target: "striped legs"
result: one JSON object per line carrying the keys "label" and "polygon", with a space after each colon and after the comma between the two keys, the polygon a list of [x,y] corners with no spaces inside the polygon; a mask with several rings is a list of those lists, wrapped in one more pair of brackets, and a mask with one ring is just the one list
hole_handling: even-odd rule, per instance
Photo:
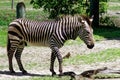
{"label": "striped legs", "polygon": [[15,71],[13,69],[13,65],[12,61],[14,52],[15,52],[16,48],[11,46],[7,54],[8,55],[9,65],[9,69],[11,73],[15,73]]}
{"label": "striped legs", "polygon": [[[8,60],[9,60],[9,69],[11,73],[15,73],[14,69],[13,69],[13,63],[12,63],[13,56],[15,52],[15,57],[18,64],[19,68],[22,71],[23,74],[26,74],[28,72],[24,70],[23,66],[21,61],[21,54],[23,50],[24,49],[25,43],[23,42],[20,43],[18,47],[18,42],[14,42],[14,43],[9,43],[10,45],[8,45],[9,46],[7,55],[8,55]],[[15,43],[15,44],[14,44]]]}
{"label": "striped legs", "polygon": [[61,76],[63,71],[62,68],[62,57],[59,51],[56,53],[59,64],[59,72]]}
{"label": "striped legs", "polygon": [[50,69],[51,73],[52,71],[52,76],[56,74],[54,70],[54,62],[56,57],[57,57],[59,64],[59,71],[61,76],[62,74],[62,57],[60,53],[58,48],[57,47],[53,47],[55,48],[52,48],[51,60]]}
{"label": "striped legs", "polygon": [[19,67],[20,71],[22,71],[23,74],[27,74],[27,72],[23,67],[21,60],[21,55],[25,45],[24,41],[23,43],[22,41],[16,51],[15,56],[17,62]]}
{"label": "striped legs", "polygon": [[53,52],[52,51],[51,57],[50,70],[52,72],[52,76],[56,75],[56,72],[54,70],[54,63],[56,58],[56,54]]}

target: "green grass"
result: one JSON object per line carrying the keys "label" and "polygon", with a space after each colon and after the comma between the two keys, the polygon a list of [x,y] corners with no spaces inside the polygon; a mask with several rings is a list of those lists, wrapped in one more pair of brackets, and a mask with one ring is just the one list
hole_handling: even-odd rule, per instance
{"label": "green grass", "polygon": [[19,80],[70,80],[70,77],[66,76],[67,77],[60,77],[56,76],[54,77],[48,76],[45,76],[41,77],[34,77],[22,79]]}
{"label": "green grass", "polygon": [[[2,26],[7,25],[5,26],[9,25],[9,23],[13,21],[15,18],[16,20],[16,11],[15,10],[11,10],[7,9],[7,13],[6,10],[0,10],[1,14],[0,12],[0,25]],[[48,18],[47,17],[49,16],[45,16],[49,14],[48,13],[41,10],[27,10],[26,13],[26,18],[34,20],[43,21],[43,20],[47,20]]]}
{"label": "green grass", "polygon": [[[15,19],[16,19],[16,5],[19,1],[20,3],[20,0],[14,0],[14,8],[12,11],[11,6],[11,0],[6,0],[4,1],[0,1],[0,25],[3,25],[1,26],[6,25],[7,25],[12,21]],[[37,9],[37,10],[32,8],[32,5],[30,5],[30,1],[32,0],[23,0],[26,6],[26,18],[36,20],[42,21],[40,20],[46,20],[49,14],[47,13],[49,12],[44,12],[43,10]]]}
{"label": "green grass", "polygon": [[108,5],[108,10],[117,11],[115,10],[119,11],[120,9],[120,0],[110,0],[108,1],[109,7]]}
{"label": "green grass", "polygon": [[0,46],[6,46],[7,40],[7,28],[4,26],[5,27],[1,26],[0,27]]}
{"label": "green grass", "polygon": [[120,28],[114,27],[105,26],[101,26],[99,27],[95,27],[94,30],[94,36],[96,41],[102,40],[105,39],[112,39],[119,38],[120,36]]}
{"label": "green grass", "polygon": [[48,20],[49,13],[45,11],[41,10],[27,10],[26,13],[26,18],[28,19],[41,21],[46,20]]}
{"label": "green grass", "polygon": [[120,2],[120,0],[108,0],[111,2]]}
{"label": "green grass", "polygon": [[[11,9],[11,1],[13,0],[7,0],[3,1],[0,1],[0,9]],[[26,8],[32,8],[32,5],[30,5],[30,1],[32,0],[22,0],[23,1],[24,1],[25,6],[26,4]],[[21,1],[21,0],[15,0],[14,1],[14,9],[16,9],[16,7],[17,3]]]}
{"label": "green grass", "polygon": [[119,12],[120,8],[120,4],[118,7],[118,5],[116,6],[109,6],[108,9],[111,10],[118,10]]}
{"label": "green grass", "polygon": [[15,10],[0,10],[1,14],[0,12],[0,24],[1,26],[6,25],[7,25],[13,20],[16,18],[15,13],[16,13]]}
{"label": "green grass", "polygon": [[72,64],[71,65],[86,64],[91,64],[97,62],[106,62],[113,61],[119,58],[120,58],[120,49],[119,48],[117,49],[107,49],[107,50],[95,53],[88,54],[82,55],[77,55],[68,59],[66,59],[62,62],[64,62],[64,65],[70,64],[68,65]]}
{"label": "green grass", "polygon": [[[108,62],[113,61],[120,58],[120,53],[119,55],[120,51],[120,48],[116,48],[118,49],[109,49],[95,53],[92,53],[84,55],[77,55],[72,57],[68,59],[65,59],[63,62],[64,66],[67,65],[80,65],[78,64],[82,65],[87,64],[91,64],[96,62],[100,63],[98,62]],[[22,76],[24,77],[19,77],[19,75],[17,79],[20,80],[70,80],[70,77],[66,76],[59,78],[61,77],[56,76],[52,77],[51,75],[41,75],[39,74],[37,75],[35,72],[35,75],[31,76],[33,75],[29,76],[28,74],[29,77],[26,77]],[[104,77],[106,78],[111,77],[109,78],[116,77],[120,77],[120,75],[113,75],[115,74],[109,75],[103,75],[99,74],[101,75],[96,75],[95,77],[103,78]],[[0,69],[3,69],[9,67],[5,65],[4,66],[0,66]],[[3,60],[5,60],[1,58],[5,58],[5,55],[0,55],[0,59]],[[37,64],[30,66],[32,68]],[[12,80],[14,80],[14,78],[9,79]],[[43,63],[42,67],[44,65]],[[30,64],[32,64],[31,62]],[[36,75],[38,76],[34,76]]]}
{"label": "green grass", "polygon": [[98,74],[94,76],[95,78],[104,79],[109,79],[112,78],[110,79],[120,78],[120,75],[118,74]]}

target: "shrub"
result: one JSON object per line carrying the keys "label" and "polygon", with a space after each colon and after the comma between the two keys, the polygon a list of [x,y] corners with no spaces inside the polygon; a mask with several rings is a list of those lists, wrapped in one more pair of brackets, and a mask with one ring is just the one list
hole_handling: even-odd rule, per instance
{"label": "shrub", "polygon": [[31,4],[33,4],[33,7],[36,8],[42,8],[50,13],[50,17],[49,15],[50,18],[54,18],[59,15],[62,14],[74,14],[79,13],[77,14],[84,12],[83,9],[84,6],[89,6],[85,4],[85,1],[87,0],[31,0]]}
{"label": "shrub", "polygon": [[100,25],[111,26],[113,26],[114,28],[115,25],[111,18],[112,17],[107,16],[104,16],[100,17]]}
{"label": "shrub", "polygon": [[99,14],[101,15],[107,12],[108,4],[107,5],[108,0],[100,0],[99,5]]}

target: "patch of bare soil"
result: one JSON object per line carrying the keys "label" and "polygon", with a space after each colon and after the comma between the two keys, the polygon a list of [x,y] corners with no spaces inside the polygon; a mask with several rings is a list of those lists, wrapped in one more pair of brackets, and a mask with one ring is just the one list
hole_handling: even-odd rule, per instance
{"label": "patch of bare soil", "polygon": [[[22,55],[23,64],[26,69],[30,74],[26,76],[22,76],[22,75],[18,69],[17,64],[15,60],[16,59],[13,59],[14,65],[14,69],[17,70],[17,74],[15,75],[11,75],[8,71],[8,64],[6,52],[6,48],[0,47],[0,56],[2,56],[5,58],[1,58],[0,61],[0,80],[9,80],[13,79],[17,80],[19,77],[19,79],[31,77],[29,76],[38,76],[47,75],[51,75],[51,74],[49,70],[51,50],[49,48],[41,47],[29,46],[31,47],[25,47],[25,48]],[[88,49],[85,44],[77,45],[70,45],[64,46],[60,49],[62,56],[66,55],[69,51],[71,54],[71,56],[74,56],[78,54],[88,54],[94,52],[98,52],[106,49],[113,48],[120,48],[120,40],[103,40],[105,41],[100,41],[95,43],[95,47],[92,49]],[[120,70],[120,59],[117,59],[117,60],[109,62],[104,63],[102,62],[97,63],[99,62],[97,62],[90,65],[89,64],[79,65],[73,65],[63,66],[63,68],[64,72],[69,71],[73,71],[77,74],[83,73],[82,72],[87,70],[100,68],[103,67],[108,67],[110,69]],[[58,74],[58,65],[57,66],[56,64],[55,69]]]}

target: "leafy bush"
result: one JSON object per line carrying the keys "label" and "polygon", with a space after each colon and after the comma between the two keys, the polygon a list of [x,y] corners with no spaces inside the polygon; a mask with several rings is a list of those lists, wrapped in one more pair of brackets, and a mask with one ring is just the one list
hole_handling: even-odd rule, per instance
{"label": "leafy bush", "polygon": [[114,22],[113,22],[109,16],[104,16],[100,17],[100,25],[113,26],[115,26]]}
{"label": "leafy bush", "polygon": [[89,4],[85,4],[85,0],[31,0],[31,4],[33,4],[33,7],[36,8],[42,8],[50,13],[50,17],[49,15],[50,18],[54,18],[60,14],[71,14],[82,13],[83,11],[83,7],[88,5]]}
{"label": "leafy bush", "polygon": [[107,8],[108,6],[107,2],[103,2],[103,1],[99,3],[99,11],[100,15],[101,15],[107,12]]}
{"label": "leafy bush", "polygon": [[107,12],[108,6],[108,0],[100,0],[99,3],[99,14],[101,15]]}

